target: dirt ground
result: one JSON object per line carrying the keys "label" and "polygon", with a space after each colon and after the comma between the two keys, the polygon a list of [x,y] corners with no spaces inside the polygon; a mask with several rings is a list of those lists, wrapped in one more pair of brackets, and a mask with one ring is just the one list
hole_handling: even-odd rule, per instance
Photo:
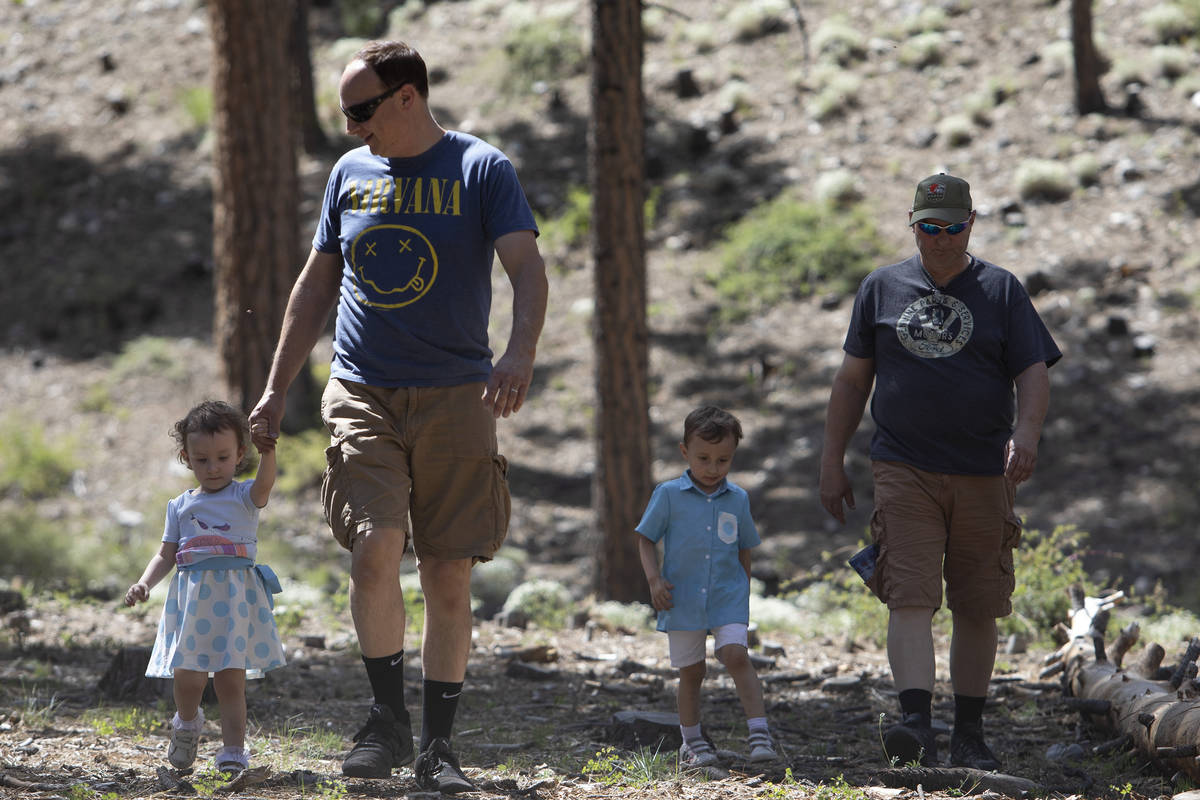
{"label": "dirt ground", "polygon": [[[673,759],[643,788],[627,777],[616,787],[586,765],[603,760],[604,747],[616,747],[630,773],[637,775],[628,741],[614,734],[613,715],[620,711],[674,711],[674,678],[661,634],[618,630],[594,622],[564,631],[518,630],[480,622],[473,645],[467,685],[457,719],[455,744],[482,797],[588,798],[624,796],[701,798],[813,795],[819,785],[860,787],[875,799],[995,793],[984,780],[941,791],[913,785],[894,789],[903,771],[888,768],[880,749],[880,730],[895,719],[896,699],[883,655],[848,632],[817,640],[768,635],[755,649],[781,759],[756,766],[743,761],[745,725],[732,683],[712,660],[703,698],[703,721],[726,758],[727,774],[675,773]],[[47,599],[27,611],[33,627],[20,648],[5,647],[0,673],[5,689],[51,681],[56,689],[25,694],[25,706],[0,709],[0,796],[68,797],[74,783],[119,797],[184,796],[209,784],[170,769],[165,760],[170,701],[144,696],[132,705],[151,711],[143,729],[111,731],[97,724],[97,709],[129,708],[130,702],[107,699],[98,687],[118,648],[150,642],[156,617],[153,608],[117,613],[111,603],[65,606]],[[344,779],[339,763],[370,702],[366,680],[346,629],[332,620],[305,619],[285,638],[289,665],[251,684],[248,693],[253,780],[232,796],[278,798],[305,796],[399,797],[418,793],[410,768],[398,769],[390,780]],[[1034,781],[1044,797],[1155,797],[1173,792],[1169,780],[1130,755],[1056,761],[1046,756],[1050,746],[1077,743],[1084,753],[1111,736],[1088,726],[1062,705],[1059,684],[1038,679],[1043,653],[1001,654],[987,709],[988,735],[1008,774]],[[216,706],[209,702],[207,727],[196,768],[200,774],[220,746]],[[409,706],[419,720],[419,658],[409,657]],[[953,721],[949,687],[940,685],[934,715],[944,726]],[[419,652],[419,639],[410,635],[408,653]],[[948,738],[938,739],[945,759]]]}

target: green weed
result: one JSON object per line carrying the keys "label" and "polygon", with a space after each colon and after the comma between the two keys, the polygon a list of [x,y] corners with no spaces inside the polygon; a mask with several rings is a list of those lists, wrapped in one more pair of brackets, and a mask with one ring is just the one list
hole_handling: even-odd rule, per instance
{"label": "green weed", "polygon": [[70,439],[48,441],[42,425],[9,416],[0,426],[0,492],[14,491],[28,498],[41,498],[53,496],[67,487],[78,462],[73,453],[75,445]]}
{"label": "green weed", "polygon": [[677,758],[673,752],[664,754],[658,749],[652,750],[645,748],[622,756],[613,746],[606,746],[585,763],[582,772],[591,779],[607,786],[629,786],[644,787],[659,781],[676,778],[679,773]]}
{"label": "green weed", "polygon": [[183,383],[189,378],[190,360],[181,355],[178,341],[166,337],[144,336],[127,343],[112,364],[111,380],[116,385],[129,378],[136,377],[153,377],[164,378],[172,383]]}
{"label": "green weed", "polygon": [[217,770],[212,765],[199,772],[195,772],[189,781],[200,797],[210,798],[222,791],[224,786],[229,782],[230,777]]}
{"label": "green weed", "polygon": [[188,118],[197,129],[204,130],[210,126],[213,114],[213,97],[211,89],[205,86],[197,86],[182,90],[180,101]]}
{"label": "green weed", "polygon": [[875,265],[884,251],[872,218],[861,205],[846,209],[823,203],[804,202],[790,195],[782,195],[757,207],[728,229],[719,250],[721,266],[711,278],[718,292],[727,302],[721,314],[727,319],[739,320],[787,299],[806,296],[821,291],[853,292],[861,280]]}
{"label": "green weed", "polygon": [[102,708],[90,709],[84,712],[83,721],[91,726],[93,731],[99,736],[106,737],[120,734],[140,738],[156,729],[160,723],[158,715],[144,708],[138,707],[119,707],[115,708]]}
{"label": "green weed", "polygon": [[586,54],[582,37],[577,27],[560,18],[549,17],[524,21],[511,29],[504,44],[507,66],[504,84],[509,91],[528,92],[538,83],[556,83],[567,77],[582,72],[586,64]]}
{"label": "green weed", "polygon": [[329,433],[323,429],[308,429],[296,434],[284,434],[278,439],[277,452],[278,474],[276,485],[276,490],[284,494],[298,494],[308,489],[319,486],[327,463],[325,452],[330,443]]}
{"label": "green weed", "polygon": [[863,789],[850,784],[841,773],[830,784],[823,782],[817,785],[814,795],[814,800],[867,800],[868,796]]}

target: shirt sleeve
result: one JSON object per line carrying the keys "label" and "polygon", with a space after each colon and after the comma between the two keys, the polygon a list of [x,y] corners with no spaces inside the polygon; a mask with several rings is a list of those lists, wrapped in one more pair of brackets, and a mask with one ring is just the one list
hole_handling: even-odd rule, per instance
{"label": "shirt sleeve", "polygon": [[1014,378],[1030,366],[1039,362],[1045,362],[1048,367],[1052,366],[1061,358],[1062,354],[1035,308],[1028,294],[1019,281],[1013,279],[1012,298],[1009,306],[1008,339],[1006,349],[1006,366],[1010,377]]}
{"label": "shirt sleeve", "polygon": [[636,532],[654,542],[660,541],[666,533],[670,514],[670,505],[666,487],[660,484],[654,491],[641,520],[635,528]]}
{"label": "shirt sleeve", "polygon": [[179,497],[169,501],[165,520],[165,524],[162,541],[178,543],[180,540],[180,532],[178,520],[178,511]]}
{"label": "shirt sleeve", "polygon": [[855,298],[846,337],[842,349],[850,355],[859,358],[873,358],[875,353],[874,328],[874,302],[871,287],[875,284],[869,275],[861,284]]}

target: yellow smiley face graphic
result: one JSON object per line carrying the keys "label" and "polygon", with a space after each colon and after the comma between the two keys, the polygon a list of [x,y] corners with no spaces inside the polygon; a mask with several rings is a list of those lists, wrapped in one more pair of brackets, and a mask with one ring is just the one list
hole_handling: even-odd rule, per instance
{"label": "yellow smiley face graphic", "polygon": [[437,255],[430,241],[416,229],[405,225],[378,225],[366,229],[355,238],[351,247],[351,266],[355,281],[354,293],[364,305],[387,309],[403,307],[417,301],[429,291],[436,279],[438,272]]}

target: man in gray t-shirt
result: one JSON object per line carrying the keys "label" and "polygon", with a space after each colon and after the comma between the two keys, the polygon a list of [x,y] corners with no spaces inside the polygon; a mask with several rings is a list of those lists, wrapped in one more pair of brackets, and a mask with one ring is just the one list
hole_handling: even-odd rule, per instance
{"label": "man in gray t-shirt", "polygon": [[1013,510],[1016,485],[1032,476],[1049,398],[1048,368],[1062,356],[1019,281],[1011,273],[966,252],[975,217],[968,184],[960,178],[938,173],[919,182],[909,219],[918,254],[872,272],[859,287],[844,347],[845,355],[830,394],[820,475],[820,502],[833,517],[845,524],[844,506],[855,508],[854,494],[844,468],[844,454],[874,388],[871,410],[876,427],[871,446],[875,506],[871,522],[873,563],[862,569],[868,585],[889,608],[888,655],[902,711],[902,722],[884,732],[885,756],[899,763],[937,763],[936,739],[931,726],[932,693],[935,679],[932,615],[941,604],[944,573],[946,603],[954,619],[949,668],[956,706],[950,750],[951,764],[989,770],[1002,766],[983,739],[982,713],[996,653],[996,619],[1011,613],[1013,549],[1019,544],[1021,525]]}

